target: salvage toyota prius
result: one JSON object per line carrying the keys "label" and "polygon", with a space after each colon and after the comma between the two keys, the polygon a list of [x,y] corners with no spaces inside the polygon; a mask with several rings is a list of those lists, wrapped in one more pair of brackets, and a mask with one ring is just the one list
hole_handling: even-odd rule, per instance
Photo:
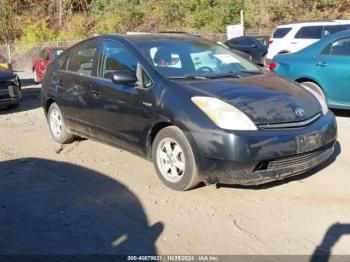
{"label": "salvage toyota prius", "polygon": [[305,87],[260,68],[222,46],[205,39],[187,34],[133,34],[124,36],[112,35],[96,36],[72,47],[49,64],[43,80],[42,103],[53,139],[59,143],[70,143],[78,136],[98,140],[135,153],[153,162],[160,180],[167,186],[176,190],[189,190],[201,182],[212,183],[256,185],[303,173],[317,166],[331,156],[337,136],[336,118],[328,109],[323,97],[315,90]]}

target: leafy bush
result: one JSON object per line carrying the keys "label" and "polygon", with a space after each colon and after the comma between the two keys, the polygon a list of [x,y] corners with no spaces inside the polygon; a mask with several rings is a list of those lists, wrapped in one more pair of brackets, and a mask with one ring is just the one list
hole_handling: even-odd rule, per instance
{"label": "leafy bush", "polygon": [[21,43],[33,43],[42,42],[55,41],[60,38],[59,37],[59,32],[53,30],[47,27],[47,25],[43,22],[37,22],[29,24],[28,24],[22,27],[22,34],[20,40]]}

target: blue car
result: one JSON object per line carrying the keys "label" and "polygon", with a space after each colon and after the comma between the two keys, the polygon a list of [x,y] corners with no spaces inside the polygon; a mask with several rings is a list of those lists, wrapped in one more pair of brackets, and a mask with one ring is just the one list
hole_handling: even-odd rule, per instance
{"label": "blue car", "polygon": [[279,55],[275,56],[269,66],[270,69],[276,73],[301,83],[308,88],[312,89],[325,98],[326,98],[329,108],[350,109],[350,31],[344,31],[332,35],[323,39],[316,43],[296,53]]}

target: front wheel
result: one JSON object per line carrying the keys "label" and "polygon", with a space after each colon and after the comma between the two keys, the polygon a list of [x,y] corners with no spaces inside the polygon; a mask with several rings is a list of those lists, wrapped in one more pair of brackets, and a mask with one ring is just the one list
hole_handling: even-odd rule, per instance
{"label": "front wheel", "polygon": [[69,131],[66,126],[63,115],[60,110],[57,104],[56,103],[52,103],[49,109],[48,116],[48,121],[51,134],[55,141],[60,144],[65,144],[73,142],[73,141],[75,137]]}
{"label": "front wheel", "polygon": [[153,143],[152,150],[152,159],[159,178],[168,187],[178,191],[185,191],[197,186],[200,181],[198,175],[197,167],[192,149],[186,137],[180,129],[174,126],[170,126],[163,129],[158,133]]}

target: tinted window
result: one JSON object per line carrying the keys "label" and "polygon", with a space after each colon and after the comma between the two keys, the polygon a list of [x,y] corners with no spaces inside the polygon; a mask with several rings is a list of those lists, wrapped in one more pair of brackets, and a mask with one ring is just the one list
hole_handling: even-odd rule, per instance
{"label": "tinted window", "polygon": [[273,35],[273,38],[282,38],[286,36],[291,30],[293,28],[278,28]]}
{"label": "tinted window", "polygon": [[48,59],[48,55],[49,55],[47,51],[48,50],[43,49],[45,50],[42,50],[40,51],[39,56],[40,58],[45,60]]}
{"label": "tinted window", "polygon": [[64,49],[52,49],[51,51],[53,58],[56,58],[57,57],[64,52]]}
{"label": "tinted window", "polygon": [[68,56],[68,54],[67,53],[63,53],[65,54],[61,54],[57,59],[57,62],[58,66],[60,69],[64,69],[65,71],[66,67],[66,64]]}
{"label": "tinted window", "polygon": [[323,36],[327,36],[333,34],[337,32],[346,30],[346,27],[342,25],[336,25],[332,26],[325,26],[324,29]]}
{"label": "tinted window", "polygon": [[81,75],[90,76],[92,75],[92,73],[94,58],[97,49],[96,45],[90,45],[82,48],[79,48],[75,50],[71,53],[69,61],[67,70],[70,71],[75,72]]}
{"label": "tinted window", "polygon": [[255,44],[256,44],[255,41],[250,38],[244,37],[240,38],[237,38],[237,45],[244,46],[251,46]]}
{"label": "tinted window", "polygon": [[121,70],[126,70],[136,72],[137,62],[135,58],[129,54],[126,50],[115,43],[111,42],[105,42],[102,47],[101,55],[100,60],[98,74],[99,77],[110,79],[113,72]]}
{"label": "tinted window", "polygon": [[305,26],[307,27],[302,27],[297,33],[295,36],[295,38],[300,39],[321,39],[322,33],[322,26]]}
{"label": "tinted window", "polygon": [[323,50],[322,54],[326,55],[343,56],[350,56],[350,37],[346,38],[340,39],[334,42],[329,45]]}

